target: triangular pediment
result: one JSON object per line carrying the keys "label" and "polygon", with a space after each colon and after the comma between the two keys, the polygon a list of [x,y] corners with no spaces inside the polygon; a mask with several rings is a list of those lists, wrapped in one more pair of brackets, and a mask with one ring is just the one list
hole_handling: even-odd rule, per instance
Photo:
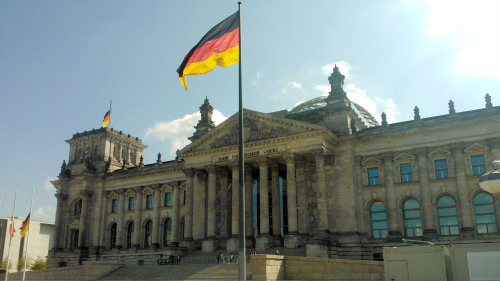
{"label": "triangular pediment", "polygon": [[383,162],[379,159],[371,157],[369,157],[360,164],[363,166],[365,166],[378,165],[382,163]]}
{"label": "triangular pediment", "polygon": [[[324,131],[334,136],[329,130],[324,127],[290,119],[278,117],[268,114],[248,110],[244,110],[244,132],[245,144],[273,139],[281,138],[316,131]],[[224,122],[178,152],[179,155],[200,151],[204,151],[234,146],[238,145],[239,135],[238,113],[224,121]]]}
{"label": "triangular pediment", "polygon": [[161,188],[160,190],[163,192],[172,192],[173,188],[173,187],[167,184],[164,184]]}
{"label": "triangular pediment", "polygon": [[415,159],[415,156],[407,153],[402,153],[398,155],[392,160],[397,161],[410,161]]}
{"label": "triangular pediment", "polygon": [[142,193],[145,194],[149,194],[154,193],[154,189],[150,188],[152,187],[147,186],[143,188]]}
{"label": "triangular pediment", "polygon": [[468,153],[483,152],[488,150],[488,147],[477,143],[474,143],[465,149],[464,152]]}
{"label": "triangular pediment", "polygon": [[130,189],[126,191],[125,194],[125,195],[130,196],[135,196],[136,194],[134,190]]}
{"label": "triangular pediment", "polygon": [[451,153],[450,151],[439,148],[434,150],[428,154],[428,157],[443,156],[447,156],[451,155]]}
{"label": "triangular pediment", "polygon": [[118,193],[117,193],[113,191],[108,194],[108,198],[113,199],[117,199],[119,197]]}

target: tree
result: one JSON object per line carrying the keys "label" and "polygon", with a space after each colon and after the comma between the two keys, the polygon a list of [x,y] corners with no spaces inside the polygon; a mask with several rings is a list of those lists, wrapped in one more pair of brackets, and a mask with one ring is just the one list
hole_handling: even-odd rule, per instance
{"label": "tree", "polygon": [[[24,268],[24,263],[25,257],[23,256],[22,258],[18,260],[17,269],[18,271],[22,271]],[[30,267],[32,263],[32,258],[28,257],[27,260],[26,268],[30,268]]]}
{"label": "tree", "polygon": [[30,268],[32,270],[42,270],[46,269],[47,264],[46,259],[40,258],[42,257],[37,257],[37,258],[33,263]]}
{"label": "tree", "polygon": [[[6,259],[3,259],[0,264],[0,269],[6,269],[7,261]],[[9,269],[12,269],[13,265],[12,262],[9,262]]]}

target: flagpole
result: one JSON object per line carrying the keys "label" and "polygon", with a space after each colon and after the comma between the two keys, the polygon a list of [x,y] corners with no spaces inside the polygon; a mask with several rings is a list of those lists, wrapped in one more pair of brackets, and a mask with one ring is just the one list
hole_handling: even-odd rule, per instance
{"label": "flagpole", "polygon": [[28,221],[28,232],[25,239],[26,240],[25,247],[25,252],[24,250],[25,255],[23,272],[23,276],[22,281],[25,281],[25,277],[27,260],[27,252],[29,239],[30,229],[29,225],[31,222],[31,217],[32,207],[34,195],[34,186],[36,185],[33,185],[32,191],[32,195],[30,207],[29,218],[30,221]]}
{"label": "flagpole", "polygon": [[[111,113],[112,105],[112,101],[110,98],[110,108],[109,113],[110,111],[109,119],[108,128],[112,129],[111,128]],[[111,150],[111,137],[109,143],[110,144],[109,149],[109,163],[111,167],[111,155],[112,157]],[[105,172],[107,172],[106,170]]]}
{"label": "flagpole", "polygon": [[[13,232],[11,235],[11,230],[9,227],[9,237],[10,235],[7,257],[6,271],[5,280],[6,281],[8,280],[9,268],[9,260],[11,245],[12,236]],[[18,188],[16,187],[14,202],[14,204],[11,219],[11,224],[12,232],[13,230],[14,232],[13,218],[15,213],[15,209],[17,196],[17,190]]]}
{"label": "flagpole", "polygon": [[245,231],[245,202],[244,169],[244,149],[243,118],[243,109],[242,86],[242,62],[241,51],[242,47],[241,38],[241,2],[238,2],[239,18],[240,25],[238,34],[239,38],[239,158],[238,156],[239,162],[239,256],[238,260],[239,276],[239,280],[246,281],[246,249],[245,240],[246,236]]}

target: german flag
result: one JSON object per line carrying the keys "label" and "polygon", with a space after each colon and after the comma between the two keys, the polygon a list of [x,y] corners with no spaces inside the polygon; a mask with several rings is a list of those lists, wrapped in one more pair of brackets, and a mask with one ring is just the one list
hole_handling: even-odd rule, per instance
{"label": "german flag", "polygon": [[24,237],[25,236],[27,231],[28,231],[30,222],[30,214],[29,214],[23,223],[21,229],[21,237]]}
{"label": "german flag", "polygon": [[102,127],[105,128],[106,126],[110,121],[110,110],[108,110],[104,117],[103,122],[103,123]]}
{"label": "german flag", "polygon": [[217,66],[225,67],[239,62],[239,38],[240,20],[239,11],[236,12],[214,27],[188,52],[177,71],[181,82],[187,92],[187,86],[185,76],[203,74],[212,70]]}

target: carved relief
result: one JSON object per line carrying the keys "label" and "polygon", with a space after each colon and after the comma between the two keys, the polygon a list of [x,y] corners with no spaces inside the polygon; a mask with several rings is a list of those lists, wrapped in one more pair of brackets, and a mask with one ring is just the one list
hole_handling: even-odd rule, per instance
{"label": "carved relief", "polygon": [[[257,122],[257,120],[253,119],[246,118],[244,124],[246,134],[245,135],[245,142],[252,142],[260,140],[270,139],[275,138],[286,136],[299,133],[296,131],[279,127],[271,127],[262,122]],[[220,137],[215,139],[210,145],[212,149],[226,146],[237,145],[239,138],[239,134],[238,125],[234,124],[231,128],[228,129],[228,133]]]}

